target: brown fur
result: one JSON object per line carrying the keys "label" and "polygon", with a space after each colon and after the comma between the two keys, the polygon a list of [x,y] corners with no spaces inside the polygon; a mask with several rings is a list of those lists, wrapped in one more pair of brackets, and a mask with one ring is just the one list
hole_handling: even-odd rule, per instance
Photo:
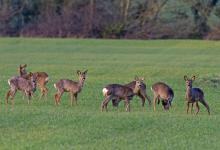
{"label": "brown fur", "polygon": [[[103,111],[105,109],[107,112],[107,106],[110,100],[117,100],[117,101],[121,100],[121,99],[125,101],[126,111],[130,111],[130,99],[131,101],[136,92],[140,90],[143,80],[138,78],[135,78],[135,88],[133,89],[129,87],[123,85],[117,84],[110,84],[104,87],[103,90],[103,94],[105,98],[102,103],[101,106],[101,111]],[[114,106],[114,101],[113,104]]]}
{"label": "brown fur", "polygon": [[26,79],[19,76],[15,76],[13,77],[8,80],[8,85],[9,83],[10,88],[6,95],[6,104],[8,104],[8,100],[10,96],[13,103],[13,101],[14,97],[17,91],[17,90],[22,91],[23,91],[28,98],[28,104],[30,100],[33,94],[33,93],[36,89],[36,82],[35,84],[36,78],[32,75],[34,74],[30,73],[28,75],[29,79]]}
{"label": "brown fur", "polygon": [[152,89],[154,96],[153,100],[154,104],[154,111],[156,111],[156,103],[157,101],[159,105],[160,100],[162,100],[162,103],[165,110],[168,110],[171,105],[172,101],[174,97],[174,93],[171,87],[166,84],[162,82],[158,82],[154,84],[153,84],[151,89]]}
{"label": "brown fur", "polygon": [[57,92],[54,96],[55,100],[55,105],[61,104],[60,103],[60,101],[61,97],[64,92],[68,92],[70,93],[71,101],[71,107],[73,104],[73,100],[75,100],[76,105],[77,103],[77,97],[78,95],[81,91],[84,84],[85,78],[86,80],[87,70],[83,72],[79,71],[77,71],[77,75],[79,76],[79,80],[78,82],[67,79],[62,79],[58,81],[58,82],[54,84],[54,86],[57,90]]}
{"label": "brown fur", "polygon": [[199,88],[192,88],[192,84],[195,79],[195,76],[193,76],[190,80],[185,74],[184,78],[186,85],[186,92],[185,96],[187,107],[186,111],[188,115],[188,113],[190,104],[191,102],[191,114],[193,111],[193,107],[194,103],[196,103],[196,107],[197,109],[196,113],[197,115],[200,109],[198,103],[199,102],[203,104],[206,108],[208,112],[209,116],[210,114],[210,109],[208,104],[205,100],[204,96],[204,92]]}
{"label": "brown fur", "polygon": [[[37,84],[40,89],[41,93],[41,94],[40,98],[45,97],[47,96],[48,92],[48,88],[46,86],[47,82],[48,84],[49,78],[49,77],[47,73],[43,72],[35,72],[33,73],[36,78]],[[19,71],[20,76],[26,79],[28,79],[28,76],[26,70],[27,64],[23,65],[20,65],[18,69]]]}

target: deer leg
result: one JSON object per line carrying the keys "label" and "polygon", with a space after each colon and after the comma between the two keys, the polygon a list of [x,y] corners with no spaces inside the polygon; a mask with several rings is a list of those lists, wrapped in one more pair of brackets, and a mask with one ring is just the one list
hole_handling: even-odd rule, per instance
{"label": "deer leg", "polygon": [[22,99],[25,100],[26,93],[23,93],[22,95]]}
{"label": "deer leg", "polygon": [[24,91],[26,96],[28,97],[28,104],[30,104],[30,95],[28,91]]}
{"label": "deer leg", "polygon": [[56,105],[58,105],[58,94],[57,92],[54,96],[55,104]]}
{"label": "deer leg", "polygon": [[193,114],[193,109],[194,103],[192,103],[191,106],[191,114]]}
{"label": "deer leg", "polygon": [[187,108],[186,111],[188,115],[189,107],[189,102],[187,102]]}
{"label": "deer leg", "polygon": [[41,100],[44,96],[44,98],[47,96],[48,90],[45,86],[44,83],[43,84],[39,84],[40,89],[41,93],[40,98]]}
{"label": "deer leg", "polygon": [[199,101],[205,106],[207,110],[209,115],[210,115],[210,110],[209,106],[205,100],[204,99]]}
{"label": "deer leg", "polygon": [[110,100],[111,100],[111,96],[107,96],[107,98],[106,96],[101,105],[101,112],[102,110],[102,113],[105,108],[107,112],[107,105]]}
{"label": "deer leg", "polygon": [[77,104],[77,98],[78,94],[76,94],[78,93],[74,94],[75,102],[76,106]]}
{"label": "deer leg", "polygon": [[125,101],[126,107],[126,111],[129,112],[130,112],[130,102],[128,98],[126,98]]}
{"label": "deer leg", "polygon": [[62,94],[63,96],[64,91],[61,91],[59,95],[58,104],[60,104],[61,98]]}
{"label": "deer leg", "polygon": [[73,105],[73,103],[74,97],[72,92],[70,92],[70,103],[72,107]]}
{"label": "deer leg", "polygon": [[144,107],[146,98],[145,97],[145,96],[140,93],[137,95],[141,98],[142,102],[142,107]]}
{"label": "deer leg", "polygon": [[198,100],[196,103],[197,112],[196,110],[196,115],[197,115],[200,109],[198,104]]}
{"label": "deer leg", "polygon": [[154,111],[156,111],[156,104],[158,97],[159,99],[158,95],[154,95],[154,100],[153,98],[154,106]]}
{"label": "deer leg", "polygon": [[41,86],[40,89],[41,93],[40,98],[41,100],[44,95],[44,90]]}
{"label": "deer leg", "polygon": [[150,107],[151,105],[151,99],[150,98],[146,93],[145,97],[147,98],[149,105]]}
{"label": "deer leg", "polygon": [[48,93],[48,89],[45,85],[44,88],[44,97],[48,98],[47,97]]}
{"label": "deer leg", "polygon": [[11,95],[11,90],[9,90],[6,95],[5,104],[7,105],[8,104],[8,100]]}
{"label": "deer leg", "polygon": [[11,91],[11,98],[12,110],[14,109],[14,97],[17,91],[18,90],[15,90]]}
{"label": "deer leg", "polygon": [[48,90],[45,86],[43,87],[42,87],[41,91],[41,95],[40,99],[42,99],[42,97],[47,98]]}
{"label": "deer leg", "polygon": [[59,90],[54,96],[55,100],[55,105],[56,105],[60,104],[60,100],[63,93],[63,91],[60,92]]}
{"label": "deer leg", "polygon": [[31,92],[30,92],[27,93],[28,97],[28,103],[29,105],[31,100],[32,94]]}

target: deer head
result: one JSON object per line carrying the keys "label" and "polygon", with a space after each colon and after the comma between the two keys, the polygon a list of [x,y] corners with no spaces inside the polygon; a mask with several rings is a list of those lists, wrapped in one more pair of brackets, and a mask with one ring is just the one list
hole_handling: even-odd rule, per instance
{"label": "deer head", "polygon": [[184,78],[186,85],[186,87],[192,88],[192,84],[196,77],[194,76],[193,75],[191,79],[189,79],[185,74]]}
{"label": "deer head", "polygon": [[20,65],[18,69],[18,71],[20,75],[20,76],[25,75],[27,74],[26,70],[27,64],[23,64],[25,65]]}
{"label": "deer head", "polygon": [[83,83],[85,81],[88,70],[87,70],[83,72],[82,72],[78,70],[77,69],[77,74],[79,78],[79,82]]}
{"label": "deer head", "polygon": [[134,93],[138,93],[138,92],[142,86],[143,84],[144,78],[140,78],[136,76],[135,77],[135,81],[136,85],[135,83]]}

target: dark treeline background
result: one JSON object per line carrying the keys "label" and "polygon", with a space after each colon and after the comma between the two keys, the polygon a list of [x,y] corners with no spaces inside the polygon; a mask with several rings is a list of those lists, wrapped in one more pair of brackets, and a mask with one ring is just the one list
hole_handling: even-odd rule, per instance
{"label": "dark treeline background", "polygon": [[144,39],[155,39],[178,38],[205,39],[220,39],[220,4],[219,0],[0,0],[0,36],[12,36],[35,37],[68,37],[91,38],[121,38]]}

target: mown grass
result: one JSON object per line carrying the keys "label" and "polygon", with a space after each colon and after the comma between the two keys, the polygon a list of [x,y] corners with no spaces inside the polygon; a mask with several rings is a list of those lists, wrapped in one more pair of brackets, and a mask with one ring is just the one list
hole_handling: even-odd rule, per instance
{"label": "mown grass", "polygon": [[[134,41],[126,40],[86,40],[64,39],[36,39],[14,38],[2,38],[0,41],[0,88],[1,105],[0,116],[0,149],[54,149],[150,149],[220,149],[220,129],[219,131],[220,118],[219,85],[220,77],[220,42],[209,41],[179,40]],[[150,87],[154,82],[163,81],[167,83],[174,89],[175,95],[172,109],[168,112],[163,111],[161,105],[157,107],[157,111],[153,112],[152,107],[141,108],[141,102],[136,96],[131,103],[131,113],[125,112],[122,103],[118,109],[116,109],[109,105],[109,112],[100,113],[100,105],[103,98],[102,93],[102,87],[110,83],[119,83],[123,84],[133,80],[135,75],[144,77],[147,84],[147,91],[152,99]],[[37,91],[31,105],[27,105],[27,100],[23,100],[21,92],[16,94],[15,101],[15,107],[13,111],[10,106],[7,110],[4,104],[5,93],[8,90],[7,79],[16,74],[18,65],[28,63],[28,71],[46,71],[50,76],[48,100],[39,100],[39,91]],[[70,107],[69,102],[69,95],[65,94],[62,98],[61,105],[58,107],[54,106],[53,96],[55,92],[52,84],[60,78],[78,79],[75,73],[77,69],[83,70],[88,69],[88,76],[83,90],[80,94],[77,106]],[[208,115],[204,107],[201,105],[201,111],[198,116],[192,115],[186,115],[184,102],[185,86],[183,79],[184,74],[191,76],[195,74],[198,78],[194,84],[205,90],[205,95],[211,109],[211,116]]]}

